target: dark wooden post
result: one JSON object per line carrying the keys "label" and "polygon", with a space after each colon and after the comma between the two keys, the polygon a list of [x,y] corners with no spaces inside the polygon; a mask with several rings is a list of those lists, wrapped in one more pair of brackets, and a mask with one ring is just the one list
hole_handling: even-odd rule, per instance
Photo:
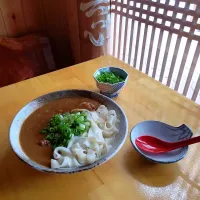
{"label": "dark wooden post", "polygon": [[78,0],[78,11],[79,29],[80,45],[81,61],[85,61],[94,58],[107,54],[109,50],[110,26],[110,0]]}

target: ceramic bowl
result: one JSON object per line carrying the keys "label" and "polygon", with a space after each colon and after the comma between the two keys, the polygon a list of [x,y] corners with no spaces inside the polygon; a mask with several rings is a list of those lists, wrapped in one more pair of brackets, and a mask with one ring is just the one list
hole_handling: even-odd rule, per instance
{"label": "ceramic bowl", "polygon": [[[120,68],[114,67],[103,67],[105,68],[101,68],[96,71],[93,76],[96,82],[97,87],[99,88],[101,93],[106,96],[110,98],[118,97],[119,93],[126,84],[128,79],[128,73],[124,70]],[[112,84],[99,82],[96,77],[102,72],[112,72],[117,74],[123,78],[125,80],[123,81],[118,83]]]}
{"label": "ceramic bowl", "polygon": [[[47,94],[36,99],[32,101],[23,107],[18,113],[15,117],[11,125],[9,134],[9,138],[11,146],[13,150],[20,159],[32,167],[40,171],[56,173],[73,173],[94,168],[95,167],[104,163],[113,157],[120,149],[124,143],[127,135],[128,129],[128,124],[126,116],[120,106],[109,98],[103,95],[95,93],[90,91],[80,90],[66,90],[62,91],[59,91]],[[94,163],[86,166],[77,167],[62,169],[52,169],[41,165],[31,160],[26,154],[21,147],[19,138],[20,136],[20,130],[24,122],[35,110],[52,101],[63,98],[67,98],[70,97],[86,97],[98,101],[104,105],[108,107],[108,109],[114,109],[116,112],[120,122],[117,128],[119,129],[119,133],[116,137],[111,149],[110,149],[108,153],[103,156],[98,160]]]}
{"label": "ceramic bowl", "polygon": [[170,142],[175,142],[191,138],[193,134],[191,130],[184,124],[178,127],[174,127],[164,123],[157,121],[145,121],[136,125],[132,130],[130,136],[131,141],[134,148],[143,156],[147,159],[156,163],[161,163],[165,164],[172,163],[176,162],[184,158],[188,150],[188,146],[174,150],[169,152],[157,154],[149,153],[142,150],[138,147],[136,146],[135,142],[136,138],[140,136],[147,135],[153,136],[165,141]]}

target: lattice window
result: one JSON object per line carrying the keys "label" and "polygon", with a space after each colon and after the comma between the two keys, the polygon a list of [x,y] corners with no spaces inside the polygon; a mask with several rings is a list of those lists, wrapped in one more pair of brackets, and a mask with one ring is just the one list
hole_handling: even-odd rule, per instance
{"label": "lattice window", "polygon": [[200,97],[199,93],[200,89],[200,21],[200,4],[199,0],[117,0],[112,2],[112,20],[113,40],[111,53],[115,56],[121,59],[170,87],[178,91],[188,97],[200,102]]}

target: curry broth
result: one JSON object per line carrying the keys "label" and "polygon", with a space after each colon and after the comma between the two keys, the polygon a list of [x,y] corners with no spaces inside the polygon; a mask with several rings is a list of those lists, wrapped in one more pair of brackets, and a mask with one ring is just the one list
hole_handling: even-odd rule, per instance
{"label": "curry broth", "polygon": [[40,141],[45,138],[44,137],[40,132],[43,128],[47,126],[49,119],[55,114],[68,112],[78,107],[81,103],[86,102],[92,103],[96,107],[100,105],[98,101],[92,100],[88,98],[79,97],[73,98],[65,98],[56,100],[49,103],[38,109],[29,116],[25,121],[22,126],[20,134],[20,142],[23,150],[30,159],[44,166],[49,167],[50,167],[50,161],[52,157],[53,148],[48,146],[40,146]]}

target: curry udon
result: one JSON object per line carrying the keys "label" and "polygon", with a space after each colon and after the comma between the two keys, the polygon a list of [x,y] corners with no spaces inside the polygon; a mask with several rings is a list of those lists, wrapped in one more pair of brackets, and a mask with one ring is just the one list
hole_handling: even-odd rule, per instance
{"label": "curry udon", "polygon": [[56,100],[49,103],[38,109],[29,116],[25,121],[21,129],[20,136],[20,142],[23,150],[30,159],[44,166],[54,168],[76,167],[93,163],[108,151],[116,134],[118,133],[117,124],[119,121],[114,110],[108,110],[105,106],[94,100],[88,98],[78,97],[74,97],[72,98],[65,98]]}

